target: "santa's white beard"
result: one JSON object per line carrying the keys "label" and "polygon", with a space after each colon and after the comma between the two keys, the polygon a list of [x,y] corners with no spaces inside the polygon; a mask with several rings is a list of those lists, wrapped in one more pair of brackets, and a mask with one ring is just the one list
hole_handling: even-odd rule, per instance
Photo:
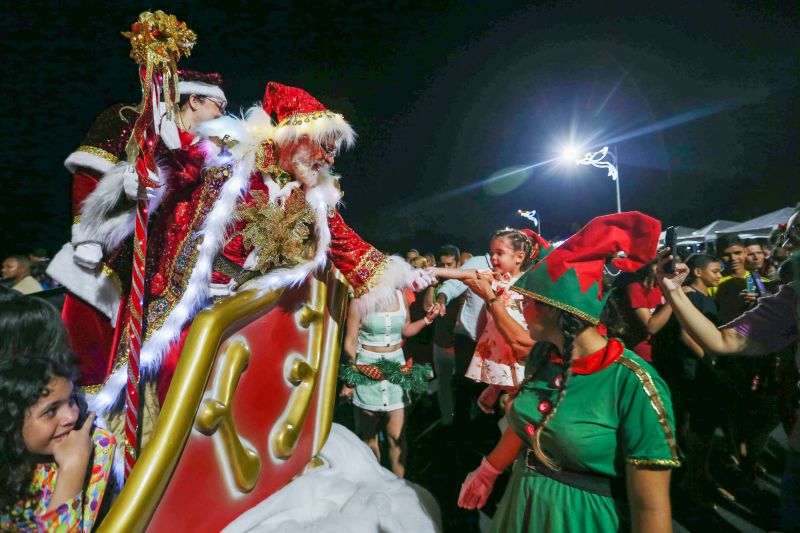
{"label": "santa's white beard", "polygon": [[330,183],[333,179],[329,165],[325,164],[320,164],[315,166],[311,163],[308,149],[304,147],[299,149],[292,159],[293,165],[295,172],[295,177],[300,183],[306,187],[314,187],[322,183]]}

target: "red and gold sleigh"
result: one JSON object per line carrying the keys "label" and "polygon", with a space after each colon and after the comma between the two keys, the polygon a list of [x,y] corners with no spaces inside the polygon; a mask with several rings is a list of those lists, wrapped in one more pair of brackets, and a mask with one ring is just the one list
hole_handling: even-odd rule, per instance
{"label": "red and gold sleigh", "polygon": [[332,422],[342,330],[348,297],[346,280],[332,267],[293,289],[281,289],[261,295],[251,291],[232,296],[199,313],[191,326],[176,372],[153,432],[127,482],[98,530],[102,532],[175,531],[219,531],[247,510],[269,496],[319,460],[315,459],[328,437]]}

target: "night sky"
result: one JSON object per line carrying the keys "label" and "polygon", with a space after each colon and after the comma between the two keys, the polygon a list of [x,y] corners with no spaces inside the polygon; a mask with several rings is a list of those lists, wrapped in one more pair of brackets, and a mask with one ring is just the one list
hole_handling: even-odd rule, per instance
{"label": "night sky", "polygon": [[431,252],[446,241],[481,253],[493,229],[524,224],[516,209],[538,209],[548,238],[567,233],[573,225],[615,210],[614,185],[602,170],[555,163],[542,165],[481,185],[490,176],[551,159],[570,138],[587,148],[615,145],[619,154],[623,210],[643,210],[667,223],[700,227],[717,218],[741,221],[798,201],[800,111],[798,4],[793,2],[507,2],[215,2],[199,9],[194,2],[112,2],[67,9],[59,2],[4,3],[1,25],[3,51],[2,104],[2,184],[0,256],[42,246],[54,251],[69,237],[69,175],[61,163],[80,142],[96,114],[113,103],[138,101],[138,83],[127,40],[121,35],[145,8],[173,12],[199,35],[194,51],[181,67],[222,72],[232,109],[258,102],[269,79],[305,88],[330,108],[342,112],[360,135],[355,148],[337,158],[336,170],[342,174],[345,219],[368,240],[387,251],[402,251],[411,245]]}

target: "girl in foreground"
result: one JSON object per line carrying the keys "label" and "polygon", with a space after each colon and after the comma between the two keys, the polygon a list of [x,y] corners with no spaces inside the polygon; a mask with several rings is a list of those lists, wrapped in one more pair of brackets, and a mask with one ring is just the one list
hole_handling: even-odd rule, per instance
{"label": "girl in foreground", "polygon": [[76,425],[80,412],[85,413],[85,403],[74,388],[75,379],[72,370],[53,360],[42,358],[14,357],[0,361],[0,449],[0,531],[90,532],[97,518],[105,491],[114,450],[114,439],[109,433],[93,426],[94,415],[90,414],[79,429]]}
{"label": "girl in foreground", "polygon": [[[492,531],[504,532],[533,531],[614,531],[631,528],[635,531],[657,532],[672,531],[669,492],[670,469],[679,465],[669,393],[663,381],[648,363],[625,348],[620,341],[602,336],[596,327],[607,296],[601,287],[606,260],[624,250],[626,257],[612,260],[618,268],[631,272],[654,258],[661,224],[641,213],[624,213],[597,218],[551,253],[518,280],[512,289],[525,296],[524,313],[530,335],[537,343],[528,359],[526,375],[508,415],[510,426],[494,450],[483,460],[479,468],[467,476],[459,497],[459,505],[470,510],[484,506],[497,476],[513,463],[512,476],[492,523]],[[481,280],[472,283],[481,295],[492,297],[489,284]]]}

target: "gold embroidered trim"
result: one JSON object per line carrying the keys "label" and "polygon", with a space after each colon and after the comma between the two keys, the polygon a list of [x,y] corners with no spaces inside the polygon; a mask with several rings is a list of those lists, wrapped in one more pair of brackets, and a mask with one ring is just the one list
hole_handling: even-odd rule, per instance
{"label": "gold embroidered trim", "polygon": [[512,286],[511,290],[533,299],[563,310],[569,312],[590,323],[596,326],[599,322],[599,318],[588,314],[586,312],[564,303],[526,290],[516,286]]}
{"label": "gold embroidered trim", "polygon": [[103,262],[101,267],[103,275],[111,280],[120,293],[122,293],[122,286],[120,278],[117,274],[107,263]]}
{"label": "gold embroidered trim", "polygon": [[75,225],[80,223],[80,217],[79,215],[75,215],[73,218],[72,224]]}
{"label": "gold embroidered trim", "polygon": [[300,126],[308,123],[312,120],[315,120],[323,118],[339,118],[343,119],[342,115],[327,110],[322,111],[317,111],[309,113],[296,113],[285,118],[279,122],[278,127],[289,126]]}
{"label": "gold embroidered trim", "polygon": [[660,466],[677,467],[681,466],[681,462],[677,460],[663,459],[632,458],[627,458],[626,462],[635,466]]}
{"label": "gold embroidered trim", "polygon": [[615,362],[621,364],[627,368],[632,370],[641,383],[644,390],[650,400],[650,403],[657,415],[669,446],[672,459],[676,464],[673,466],[680,466],[675,439],[672,429],[669,424],[668,415],[660,395],[649,373],[635,361],[623,354]]}
{"label": "gold embroidered trim", "polygon": [[[197,235],[192,231],[188,231],[185,237],[175,248],[176,252],[170,261],[169,266],[165,273],[169,275],[168,284],[161,296],[151,301],[145,312],[147,319],[147,327],[144,337],[145,342],[149,340],[156,331],[160,330],[169,315],[184,293],[188,285],[203,239],[203,235]],[[205,205],[213,205],[221,191],[221,186],[215,190],[212,186],[215,179],[227,179],[232,171],[230,165],[223,165],[206,169],[203,173],[203,188],[188,227],[195,228],[199,226],[197,222]],[[176,271],[177,262],[186,246],[190,246],[190,251],[188,255],[183,275],[180,279],[177,294],[172,284]],[[158,306],[166,301],[166,307],[159,312]],[[190,244],[193,238],[195,242]]]}
{"label": "gold embroidered trim", "polygon": [[103,385],[104,384],[98,384],[94,385],[82,386],[81,389],[82,390],[84,394],[92,395],[96,394],[102,389]]}
{"label": "gold embroidered trim", "polygon": [[[382,259],[376,263],[371,259],[372,254],[377,251],[374,247],[370,247],[368,251],[362,256],[357,267],[352,271],[355,277],[362,268],[370,271],[369,277],[360,285],[354,288],[355,297],[358,297],[368,292],[375,285],[377,280],[385,271],[388,267],[388,259],[382,254]],[[356,286],[353,282],[350,284]]]}
{"label": "gold embroidered trim", "polygon": [[119,162],[119,158],[115,156],[111,153],[98,147],[85,145],[77,147],[76,152],[84,152],[89,154],[103,159],[115,165]]}

